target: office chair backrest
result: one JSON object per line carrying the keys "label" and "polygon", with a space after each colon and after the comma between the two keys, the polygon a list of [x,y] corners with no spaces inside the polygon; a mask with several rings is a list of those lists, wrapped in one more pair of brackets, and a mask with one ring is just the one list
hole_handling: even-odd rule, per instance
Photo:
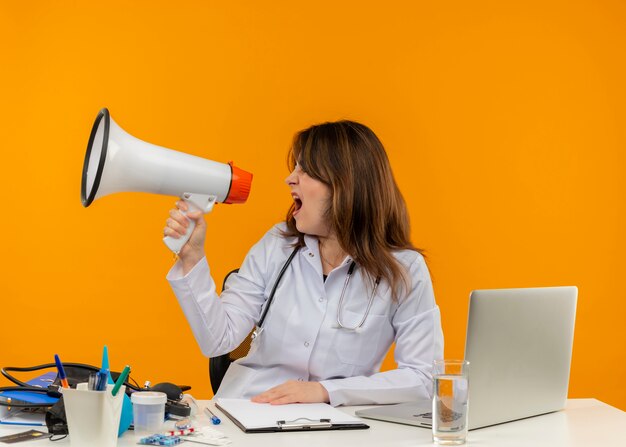
{"label": "office chair backrest", "polygon": [[[211,386],[214,394],[216,393],[226,372],[233,361],[246,356],[250,350],[252,332],[251,331],[241,344],[230,353],[215,357],[209,358],[209,370]],[[225,276],[223,283],[222,292],[227,289],[227,282],[231,274],[237,273],[240,269],[234,269]]]}

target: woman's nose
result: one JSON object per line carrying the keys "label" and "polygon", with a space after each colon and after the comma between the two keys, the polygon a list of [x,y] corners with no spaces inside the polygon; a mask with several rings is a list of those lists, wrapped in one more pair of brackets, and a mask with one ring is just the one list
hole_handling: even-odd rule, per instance
{"label": "woman's nose", "polygon": [[285,183],[288,185],[292,185],[297,183],[297,177],[294,169],[285,180]]}

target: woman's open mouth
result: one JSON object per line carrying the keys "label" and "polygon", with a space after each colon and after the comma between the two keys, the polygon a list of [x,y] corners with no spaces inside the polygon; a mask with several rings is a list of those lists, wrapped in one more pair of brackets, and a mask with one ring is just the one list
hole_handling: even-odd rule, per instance
{"label": "woman's open mouth", "polygon": [[295,217],[296,215],[300,210],[302,206],[302,201],[297,194],[292,194],[292,196],[294,200],[294,207],[293,216]]}

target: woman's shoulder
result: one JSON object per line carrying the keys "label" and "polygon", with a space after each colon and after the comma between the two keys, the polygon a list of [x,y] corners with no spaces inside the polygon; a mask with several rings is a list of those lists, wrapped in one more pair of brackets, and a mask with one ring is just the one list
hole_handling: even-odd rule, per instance
{"label": "woman's shoulder", "polygon": [[287,226],[285,222],[281,222],[272,226],[266,233],[265,237],[272,239],[276,243],[280,245],[291,245],[296,239],[293,237],[287,237],[286,234],[287,230]]}
{"label": "woman's shoulder", "polygon": [[275,224],[269,229],[267,233],[272,235],[273,237],[284,238],[283,234],[287,231],[287,226],[285,222],[280,222]]}
{"label": "woman's shoulder", "polygon": [[261,245],[268,249],[273,249],[286,250],[293,246],[297,239],[294,237],[287,237],[286,234],[287,227],[285,223],[281,222],[274,225],[266,232],[257,245]]}
{"label": "woman's shoulder", "polygon": [[422,266],[426,266],[426,262],[425,258],[419,251],[412,249],[401,249],[393,252],[394,257],[408,270],[416,269],[420,269]]}
{"label": "woman's shoulder", "polygon": [[293,249],[293,244],[290,245],[290,238],[285,237],[283,232],[286,228],[285,224],[276,224],[269,228],[257,242],[251,247],[246,256],[239,274],[247,275],[256,281],[260,278],[268,284],[273,275],[285,261]]}

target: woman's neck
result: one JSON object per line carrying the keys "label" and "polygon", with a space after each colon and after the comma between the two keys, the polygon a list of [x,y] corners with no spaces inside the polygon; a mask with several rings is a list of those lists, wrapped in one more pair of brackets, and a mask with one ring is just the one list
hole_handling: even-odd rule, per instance
{"label": "woman's neck", "polygon": [[330,237],[319,237],[319,249],[323,271],[326,276],[328,274],[333,270],[340,265],[347,255],[347,254],[341,247],[336,237],[328,236]]}

